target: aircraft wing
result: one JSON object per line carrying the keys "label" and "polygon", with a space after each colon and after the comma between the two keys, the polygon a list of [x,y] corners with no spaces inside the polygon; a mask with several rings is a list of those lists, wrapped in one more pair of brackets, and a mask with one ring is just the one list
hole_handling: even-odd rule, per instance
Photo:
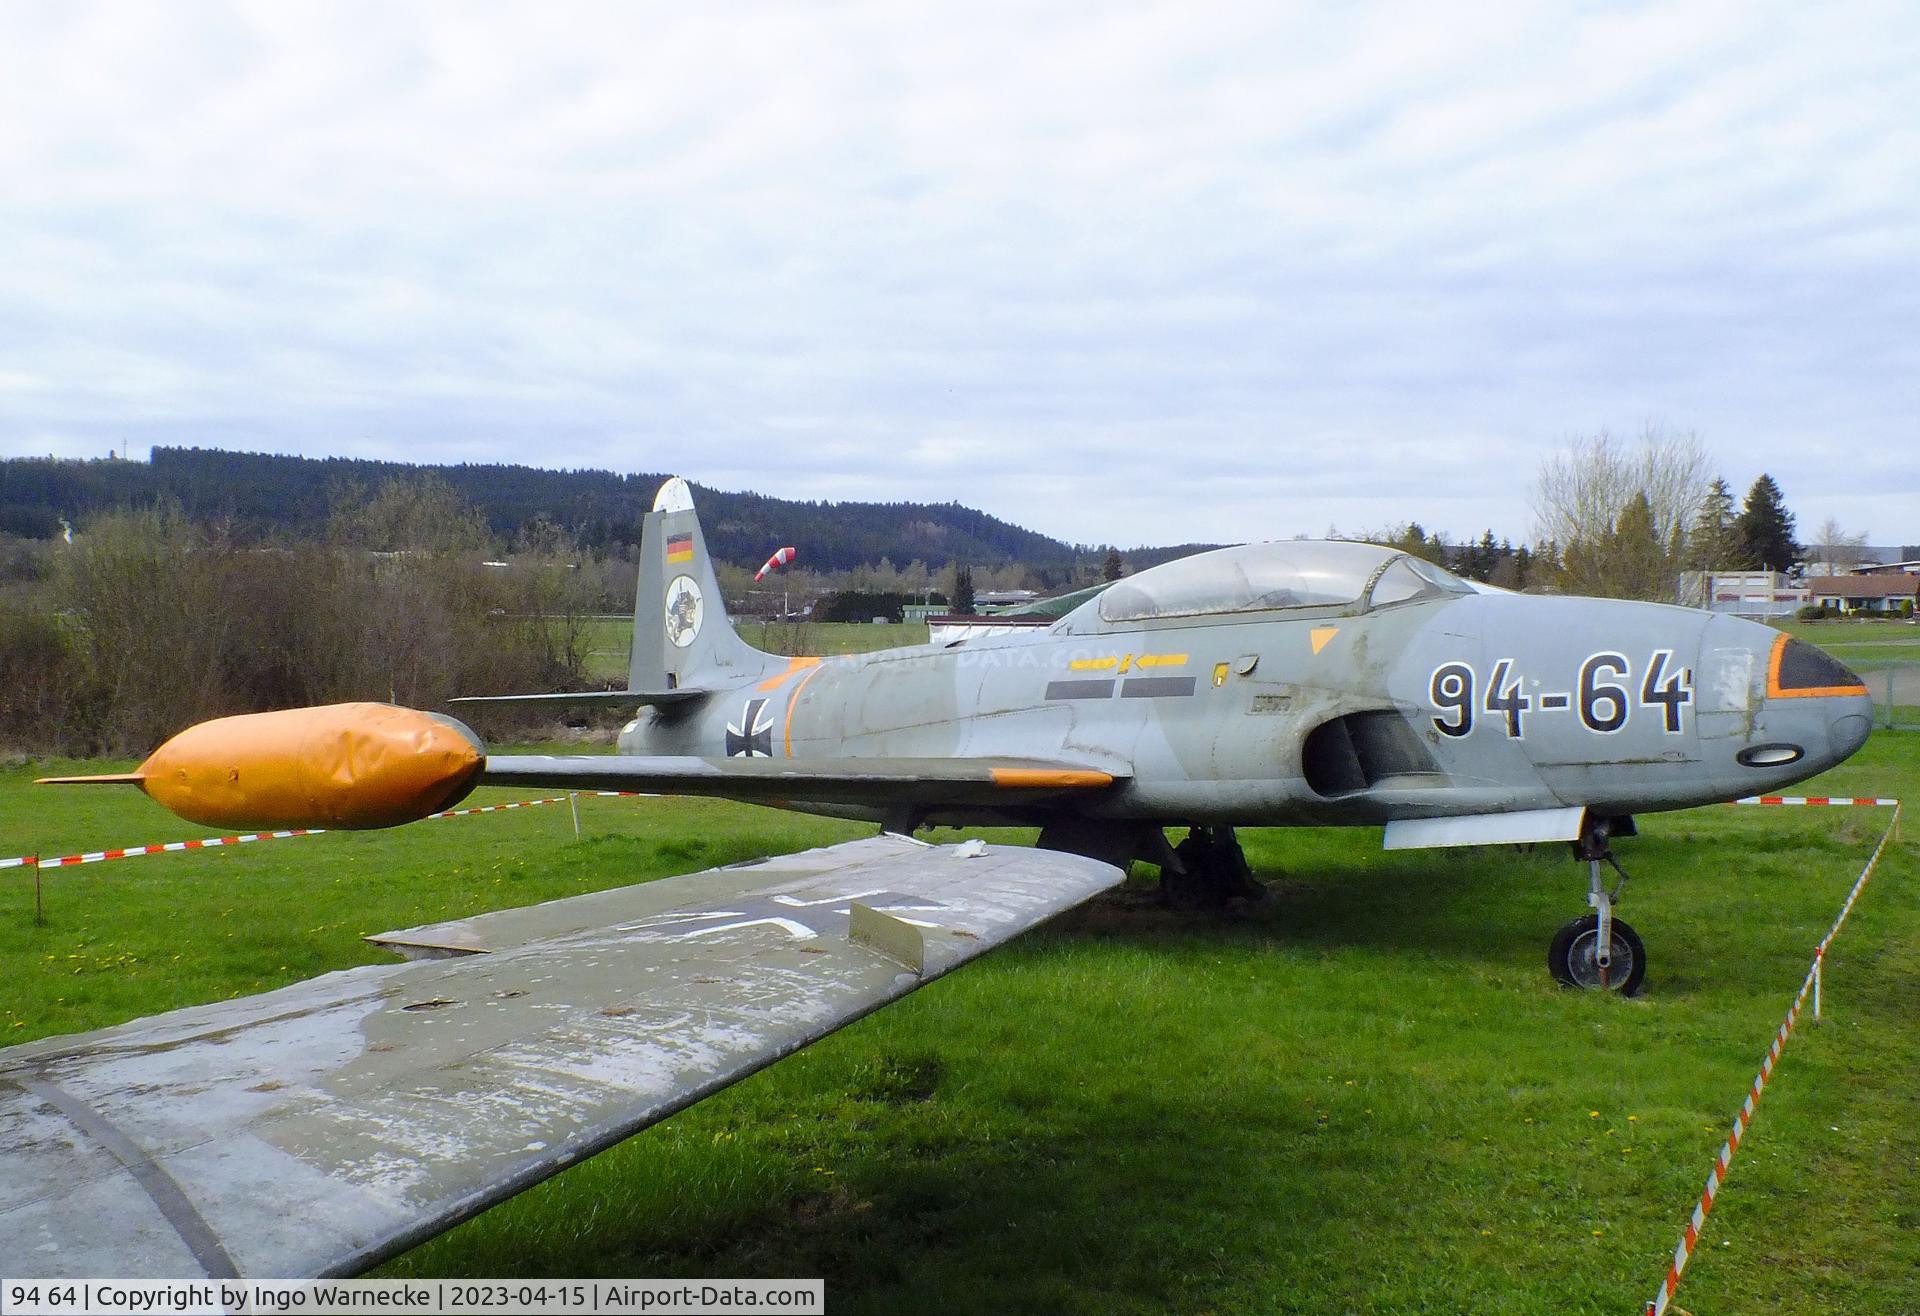
{"label": "aircraft wing", "polygon": [[569,789],[602,789],[717,796],[752,802],[792,801],[875,804],[999,804],[1107,789],[1117,781],[1112,773],[1069,763],[1005,758],[812,758],[580,755],[576,756],[487,756],[481,780],[484,784]]}
{"label": "aircraft wing", "polygon": [[358,1273],[833,1031],[1121,880],[1118,869],[1069,854],[970,843],[943,847],[884,836],[387,935],[379,943],[435,958],[349,969],[271,992],[0,1050],[0,1273],[10,1276],[181,1275],[319,1276]]}
{"label": "aircraft wing", "polygon": [[559,707],[601,704],[619,707],[667,706],[703,699],[713,692],[707,688],[680,687],[654,691],[610,690],[490,696],[468,696],[452,698],[449,702],[456,705],[468,704],[519,707]]}

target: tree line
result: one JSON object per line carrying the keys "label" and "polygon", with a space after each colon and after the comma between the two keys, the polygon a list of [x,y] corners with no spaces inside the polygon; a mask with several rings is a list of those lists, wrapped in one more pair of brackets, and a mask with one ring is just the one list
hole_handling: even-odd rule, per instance
{"label": "tree line", "polygon": [[[237,543],[315,536],[325,530],[340,489],[375,489],[394,480],[433,479],[473,505],[497,541],[510,546],[551,526],[588,554],[632,557],[644,517],[665,474],[622,474],[589,470],[558,471],[503,464],[420,465],[344,458],[317,458],[155,446],[150,462],[16,458],[0,461],[0,534],[46,540],[100,512],[139,509],[168,499],[195,521],[221,524]],[[799,501],[695,487],[709,550],[720,560],[756,567],[780,543],[804,543],[809,568],[840,573],[888,560],[919,559],[937,571],[961,561],[978,566],[1017,564],[1050,585],[1065,585],[1104,550],[1068,544],[958,504]]]}
{"label": "tree line", "polygon": [[1804,546],[1796,540],[1796,521],[1775,478],[1761,473],[1737,506],[1727,480],[1712,471],[1712,461],[1697,435],[1647,426],[1634,444],[1623,443],[1605,432],[1575,439],[1543,463],[1532,494],[1541,554],[1556,559],[1555,587],[1566,593],[1674,601],[1682,572],[1757,570],[1789,571],[1810,557],[1836,570],[1851,566],[1867,537],[1843,532],[1830,518],[1820,529],[1818,545]]}
{"label": "tree line", "polygon": [[[629,611],[635,576],[632,541],[659,477],[492,467],[439,468],[494,496],[486,505],[449,480],[393,464],[156,449],[154,463],[15,461],[0,462],[0,745],[44,751],[140,753],[191,721],[230,712],[372,697],[432,708],[453,695],[581,688],[587,616]],[[1680,571],[1791,566],[1810,551],[1842,566],[1864,539],[1827,522],[1804,550],[1777,482],[1763,473],[1738,506],[1695,437],[1648,428],[1633,445],[1600,434],[1575,440],[1543,463],[1535,488],[1536,540],[1516,545],[1490,531],[1457,543],[1412,521],[1357,537],[1405,549],[1473,579],[1512,589],[1674,600]],[[736,612],[766,616],[825,601],[815,617],[892,615],[907,600],[944,598],[970,612],[975,588],[1070,590],[1214,546],[1130,550],[1065,545],[956,505],[811,504],[702,491],[703,520],[725,597]],[[772,542],[801,542],[807,566],[754,586],[752,569]],[[897,532],[911,545],[944,547],[896,568]]]}
{"label": "tree line", "polygon": [[397,481],[369,496],[337,502],[312,540],[244,541],[192,517],[175,502],[99,515],[55,554],[46,573],[0,594],[0,745],[37,752],[143,754],[184,726],[206,718],[262,709],[367,699],[433,708],[457,694],[529,692],[582,687],[589,587],[567,555],[519,554],[508,568],[486,565],[495,543],[485,520],[446,486],[430,481]]}

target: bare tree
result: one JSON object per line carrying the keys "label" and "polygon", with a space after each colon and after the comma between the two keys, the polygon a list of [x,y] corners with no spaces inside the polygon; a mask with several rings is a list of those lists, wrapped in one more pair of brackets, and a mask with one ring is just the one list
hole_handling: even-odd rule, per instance
{"label": "bare tree", "polygon": [[1813,574],[1839,574],[1860,563],[1868,537],[1865,532],[1857,533],[1845,531],[1833,516],[1828,516],[1818,527],[1806,548],[1809,570]]}
{"label": "bare tree", "polygon": [[[1631,447],[1604,432],[1576,438],[1542,465],[1533,494],[1537,541],[1557,544],[1563,559],[1562,587],[1579,594],[1673,599],[1690,527],[1706,494],[1710,463],[1703,445],[1693,431],[1674,431],[1649,424]],[[1649,538],[1658,557],[1649,561]]]}
{"label": "bare tree", "polygon": [[232,706],[229,657],[236,625],[246,619],[230,607],[235,554],[220,537],[194,525],[174,503],[143,511],[110,513],[90,520],[63,559],[57,594],[58,604],[74,621],[77,650],[103,711],[98,731],[103,748],[144,753],[186,723],[238,710]]}

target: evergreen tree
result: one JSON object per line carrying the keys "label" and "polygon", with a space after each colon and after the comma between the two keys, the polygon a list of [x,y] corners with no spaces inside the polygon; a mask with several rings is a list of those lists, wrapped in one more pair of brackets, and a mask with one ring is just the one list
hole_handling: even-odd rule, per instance
{"label": "evergreen tree", "polygon": [[1472,551],[1472,578],[1484,582],[1490,581],[1499,563],[1501,554],[1492,530],[1488,528]]}
{"label": "evergreen tree", "polygon": [[1685,560],[1691,569],[1699,571],[1724,570],[1739,566],[1742,552],[1734,500],[1724,478],[1716,477],[1709,485],[1689,533]]}
{"label": "evergreen tree", "polygon": [[1669,573],[1670,560],[1658,537],[1649,500],[1643,492],[1635,492],[1622,512],[1613,533],[1614,543],[1610,554],[1611,570],[1616,574],[1615,591],[1619,597],[1655,600],[1671,600],[1676,582]]}
{"label": "evergreen tree", "polygon": [[974,615],[976,611],[973,575],[970,566],[958,566],[955,571],[955,581],[953,593],[952,612],[958,615]]}
{"label": "evergreen tree", "polygon": [[1739,540],[1739,552],[1745,566],[1755,569],[1788,570],[1802,556],[1802,549],[1793,537],[1794,518],[1786,508],[1781,491],[1770,475],[1763,473],[1751,487],[1736,523]]}
{"label": "evergreen tree", "polygon": [[1117,548],[1109,548],[1104,561],[1102,571],[1104,581],[1115,581],[1121,579],[1124,574],[1124,564]]}

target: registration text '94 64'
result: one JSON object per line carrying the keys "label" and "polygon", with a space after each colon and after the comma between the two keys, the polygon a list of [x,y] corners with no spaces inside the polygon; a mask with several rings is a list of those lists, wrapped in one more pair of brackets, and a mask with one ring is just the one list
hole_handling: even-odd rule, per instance
{"label": "registration text '94 64'", "polygon": [[1623,731],[1635,716],[1658,717],[1662,732],[1676,735],[1684,731],[1684,710],[1693,700],[1692,669],[1674,666],[1672,650],[1660,649],[1651,652],[1636,683],[1633,663],[1622,652],[1600,651],[1585,658],[1568,690],[1548,691],[1518,675],[1512,658],[1499,658],[1482,679],[1468,663],[1450,662],[1437,667],[1430,677],[1429,696],[1436,713],[1432,724],[1444,735],[1457,738],[1471,735],[1481,717],[1492,719],[1512,739],[1523,739],[1529,717],[1571,711],[1590,733],[1609,735]]}

